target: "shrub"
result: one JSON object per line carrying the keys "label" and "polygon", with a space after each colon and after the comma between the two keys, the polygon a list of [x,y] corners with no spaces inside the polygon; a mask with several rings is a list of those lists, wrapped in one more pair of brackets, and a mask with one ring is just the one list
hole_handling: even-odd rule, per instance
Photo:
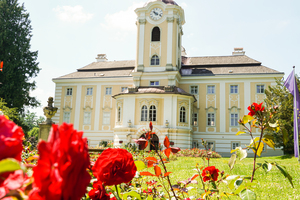
{"label": "shrub", "polygon": [[178,152],[177,155],[179,157],[199,157],[206,158],[208,157],[208,153],[211,152],[210,158],[221,158],[222,156],[216,152],[215,151],[211,151],[203,149],[194,148],[192,149],[184,149]]}

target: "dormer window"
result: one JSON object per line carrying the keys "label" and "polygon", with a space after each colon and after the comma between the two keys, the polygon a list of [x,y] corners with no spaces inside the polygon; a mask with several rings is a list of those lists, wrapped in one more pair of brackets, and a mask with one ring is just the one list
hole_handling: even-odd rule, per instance
{"label": "dormer window", "polygon": [[159,65],[160,61],[159,62],[159,57],[157,55],[153,55],[155,56],[152,56],[151,61],[151,65]]}
{"label": "dormer window", "polygon": [[154,27],[152,31],[152,41],[151,39],[152,42],[156,41],[160,41],[160,31],[159,27]]}

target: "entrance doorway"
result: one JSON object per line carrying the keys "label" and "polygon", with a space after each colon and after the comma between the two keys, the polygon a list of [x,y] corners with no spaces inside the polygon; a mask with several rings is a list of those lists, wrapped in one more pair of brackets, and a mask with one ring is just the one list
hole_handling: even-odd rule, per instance
{"label": "entrance doorway", "polygon": [[[155,147],[158,151],[159,149],[159,139],[157,135],[156,134],[152,134],[154,135],[151,135],[151,139],[148,141],[148,145],[145,150],[147,151],[151,150],[155,150]],[[142,138],[146,138],[145,134],[143,134],[139,137]],[[139,148],[141,151],[140,145]]]}

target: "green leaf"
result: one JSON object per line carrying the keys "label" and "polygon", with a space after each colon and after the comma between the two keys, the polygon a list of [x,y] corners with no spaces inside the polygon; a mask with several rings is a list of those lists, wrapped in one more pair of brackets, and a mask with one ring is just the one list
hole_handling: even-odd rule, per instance
{"label": "green leaf", "polygon": [[273,128],[276,128],[278,125],[278,121],[274,123],[269,123],[269,126]]}
{"label": "green leaf", "polygon": [[232,175],[234,176],[230,176],[225,179],[229,181],[230,179],[231,181],[228,185],[228,186],[232,191],[234,189],[234,185],[237,179],[241,177],[237,175]]}
{"label": "green leaf", "polygon": [[234,194],[238,194],[243,190],[244,190],[246,186],[244,181],[239,179],[235,182],[237,183],[238,181],[240,185],[236,185],[237,187],[236,191],[234,191]]}
{"label": "green leaf", "polygon": [[236,154],[232,154],[228,162],[228,164],[231,170],[232,170],[236,161]]}
{"label": "green leaf", "polygon": [[236,135],[245,134],[247,132],[242,131],[238,131],[236,134]]}
{"label": "green leaf", "polygon": [[240,196],[242,200],[256,200],[256,195],[253,191],[246,189],[245,189],[240,192]]}
{"label": "green leaf", "polygon": [[127,199],[128,196],[136,197],[138,200],[142,200],[141,199],[140,193],[139,195],[138,193],[134,191],[131,191],[123,194],[123,199]]}
{"label": "green leaf", "polygon": [[280,171],[289,181],[293,188],[294,188],[294,185],[293,184],[291,175],[289,174],[285,168],[286,167],[281,166],[276,163],[276,166]]}
{"label": "green leaf", "polygon": [[11,158],[6,158],[8,159],[1,160],[0,163],[0,174],[2,173],[15,171],[21,169],[20,163],[16,160]]}
{"label": "green leaf", "polygon": [[261,143],[257,142],[253,144],[254,148],[252,148],[253,152],[255,153],[256,152],[255,149],[257,149],[257,155],[260,156],[261,156],[261,154],[263,150],[264,145],[263,142],[259,142]]}
{"label": "green leaf", "polygon": [[153,197],[151,196],[149,196],[145,199],[148,200],[153,200]]}
{"label": "green leaf", "polygon": [[262,167],[265,171],[267,174],[272,168],[272,164],[270,163],[264,163],[262,166]]}
{"label": "green leaf", "polygon": [[134,162],[137,168],[137,171],[140,171],[146,168],[146,166],[144,162],[142,161],[136,161]]}
{"label": "green leaf", "polygon": [[244,115],[244,116],[242,120],[244,124],[246,124],[250,122],[254,119],[252,116],[248,115]]}

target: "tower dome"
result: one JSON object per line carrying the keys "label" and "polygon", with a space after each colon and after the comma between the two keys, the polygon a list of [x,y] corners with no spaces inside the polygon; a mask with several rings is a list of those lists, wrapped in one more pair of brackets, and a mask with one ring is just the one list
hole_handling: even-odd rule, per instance
{"label": "tower dome", "polygon": [[178,7],[178,4],[173,0],[150,0],[143,6],[147,6],[150,2],[159,1],[160,1],[164,3],[170,5],[177,5]]}

